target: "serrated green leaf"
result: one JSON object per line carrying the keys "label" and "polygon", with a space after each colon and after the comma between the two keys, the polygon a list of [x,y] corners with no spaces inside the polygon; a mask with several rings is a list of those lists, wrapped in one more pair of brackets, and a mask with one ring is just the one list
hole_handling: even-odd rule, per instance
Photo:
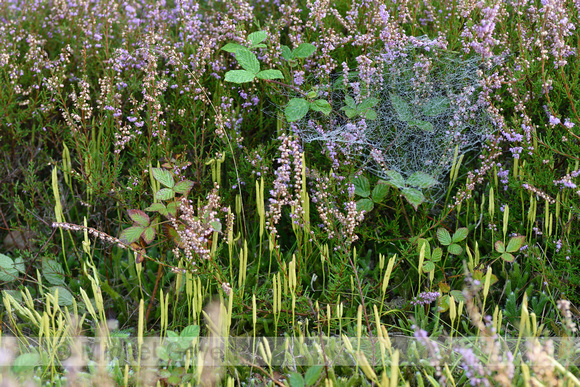
{"label": "serrated green leaf", "polygon": [[504,253],[506,251],[505,248],[505,244],[501,241],[498,240],[494,245],[495,249],[498,253]]}
{"label": "serrated green leaf", "polygon": [[403,195],[408,202],[412,205],[415,210],[417,210],[419,205],[425,201],[425,198],[422,192],[418,191],[417,189],[405,187],[402,190]]}
{"label": "serrated green leaf", "polygon": [[24,261],[22,257],[18,257],[14,259],[14,268],[19,272],[23,274],[25,274],[26,270],[26,267]]}
{"label": "serrated green leaf", "polygon": [[501,258],[505,261],[510,263],[514,262],[515,258],[511,253],[504,252],[501,256]]}
{"label": "serrated green leaf", "polygon": [[142,236],[144,240],[147,244],[151,244],[153,241],[155,237],[156,232],[154,227],[152,226],[148,226],[150,227],[145,228],[141,236]]}
{"label": "serrated green leaf", "polygon": [[284,77],[281,71],[274,69],[267,69],[269,70],[264,70],[259,72],[256,76],[260,79],[268,80],[277,79],[283,79]]}
{"label": "serrated green leaf", "polygon": [[161,200],[167,200],[171,199],[175,196],[175,192],[171,189],[167,188],[163,188],[158,191],[157,192],[155,195],[156,199]]}
{"label": "serrated green leaf", "polygon": [[199,337],[200,332],[200,328],[199,325],[189,325],[183,329],[180,335],[180,337],[185,338],[194,338]]}
{"label": "serrated green leaf", "polygon": [[225,75],[225,81],[239,84],[244,83],[252,82],[255,78],[256,74],[250,72],[245,70],[229,70]]}
{"label": "serrated green leaf", "polygon": [[345,106],[340,109],[341,110],[343,110],[348,118],[352,118],[359,114],[358,113],[355,109]]}
{"label": "serrated green leaf", "polygon": [[452,243],[452,239],[450,233],[444,228],[438,228],[437,233],[436,231],[437,238],[442,245],[447,246],[451,244]]}
{"label": "serrated green leaf", "polygon": [[310,106],[308,101],[304,99],[300,98],[292,98],[289,102],[285,109],[286,119],[290,122],[298,121],[304,117],[308,112]]}
{"label": "serrated green leaf", "polygon": [[267,32],[265,31],[257,31],[248,35],[248,39],[251,45],[255,45],[259,43],[262,43],[267,37]]}
{"label": "serrated green leaf", "polygon": [[359,112],[363,112],[366,110],[374,107],[378,104],[379,100],[378,98],[373,97],[369,97],[364,100],[357,106],[357,110],[361,111]]}
{"label": "serrated green leaf", "polygon": [[306,386],[313,386],[317,382],[321,375],[323,368],[324,367],[320,365],[316,365],[309,368],[306,372],[304,376],[304,381]]}
{"label": "serrated green leaf", "polygon": [[154,203],[149,206],[150,207],[145,208],[146,211],[158,212],[159,213],[162,215],[166,215],[167,214],[167,210],[166,206],[162,203]]}
{"label": "serrated green leaf", "polygon": [[167,208],[168,213],[174,217],[176,217],[178,208],[179,208],[179,202],[175,201],[168,203]]}
{"label": "serrated green leaf", "polygon": [[344,101],[347,106],[351,108],[356,109],[356,104],[355,99],[348,95],[346,96],[345,97],[345,101]]}
{"label": "serrated green leaf", "polygon": [[421,120],[413,120],[409,121],[409,123],[410,126],[415,126],[424,131],[429,132],[433,132],[434,129],[432,124],[429,122]]}
{"label": "serrated green leaf", "polygon": [[20,355],[13,361],[12,368],[13,372],[17,374],[21,374],[28,373],[33,371],[35,366],[37,366],[40,360],[40,355],[36,353],[26,353]]}
{"label": "serrated green leaf", "polygon": [[310,103],[310,107],[312,110],[321,112],[326,115],[330,114],[332,109],[331,106],[328,101],[322,99],[318,99]]}
{"label": "serrated green leaf", "polygon": [[294,54],[292,52],[288,46],[283,45],[281,48],[281,52],[284,59],[288,61],[294,60],[295,58]]}
{"label": "serrated green leaf", "polygon": [[267,45],[260,43],[259,44],[255,44],[250,47],[251,49],[262,48],[266,48],[267,46]]}
{"label": "serrated green leaf", "polygon": [[235,53],[238,49],[242,48],[246,48],[245,47],[239,44],[233,43],[229,43],[227,44],[221,48],[221,50],[232,53]]}
{"label": "serrated green leaf", "polygon": [[434,270],[435,269],[435,265],[432,261],[428,260],[424,262],[423,267],[423,272],[428,273]]}
{"label": "serrated green leaf", "polygon": [[136,209],[129,209],[127,212],[132,221],[138,225],[143,227],[147,227],[149,224],[150,220],[148,215],[144,212],[140,210]]}
{"label": "serrated green leaf", "polygon": [[309,43],[301,43],[293,52],[294,56],[298,58],[306,58],[312,55],[316,51],[316,47],[313,45]]}
{"label": "serrated green leaf", "polygon": [[448,252],[453,255],[460,255],[463,251],[462,247],[459,245],[454,243],[448,246]]}
{"label": "serrated green leaf", "polygon": [[423,114],[434,117],[444,113],[449,107],[449,98],[442,96],[434,97],[422,105]]}
{"label": "serrated green leaf", "polygon": [[390,170],[386,172],[387,175],[390,179],[387,183],[392,185],[400,189],[404,188],[405,186],[405,180],[402,175],[398,172],[393,170]]}
{"label": "serrated green leaf", "polygon": [[376,203],[380,203],[387,195],[389,191],[390,186],[384,182],[378,182],[373,189],[371,196],[372,200]]}
{"label": "serrated green leaf", "polygon": [[173,189],[175,192],[183,195],[187,195],[192,188],[194,184],[192,181],[188,180],[185,180],[178,182]]}
{"label": "serrated green leaf", "polygon": [[145,227],[139,226],[132,226],[128,228],[123,230],[120,235],[119,238],[123,243],[128,244],[138,241],[141,235],[145,229]]}
{"label": "serrated green leaf", "polygon": [[304,387],[304,380],[302,376],[298,373],[296,372],[292,372],[289,377],[289,381],[290,387]]}
{"label": "serrated green leaf", "polygon": [[364,198],[357,201],[356,204],[357,211],[364,211],[368,213],[369,212],[374,208],[374,203],[371,199],[365,198]]}
{"label": "serrated green leaf", "polygon": [[453,296],[456,302],[460,302],[462,301],[465,303],[467,301],[462,291],[456,290],[452,290],[451,292],[450,290],[450,295]]}
{"label": "serrated green leaf", "polygon": [[352,184],[353,184],[355,189],[354,193],[362,197],[368,197],[371,193],[370,188],[370,184],[369,180],[365,176],[361,175],[359,176],[358,176],[352,180]]}
{"label": "serrated green leaf", "polygon": [[457,243],[463,240],[467,237],[469,231],[468,228],[464,227],[457,229],[454,233],[452,237],[452,242]]}
{"label": "serrated green leaf", "polygon": [[63,306],[71,306],[73,303],[73,296],[70,292],[70,291],[65,288],[61,286],[54,286],[50,288],[50,292],[54,295],[55,295],[58,289],[58,305]]}
{"label": "serrated green leaf", "polygon": [[218,232],[220,232],[222,229],[222,223],[217,220],[213,220],[215,221],[210,222],[210,224],[212,227],[213,231]]}
{"label": "serrated green leaf", "polygon": [[511,237],[509,241],[507,246],[505,250],[506,252],[511,253],[518,252],[519,250],[522,246],[525,241],[525,236],[519,236],[515,237]]}
{"label": "serrated green leaf", "polygon": [[407,179],[407,184],[415,187],[423,189],[432,187],[438,183],[434,178],[426,173],[420,171],[416,171]]}
{"label": "serrated green leaf", "polygon": [[260,64],[258,60],[256,55],[248,49],[244,48],[240,48],[234,52],[239,65],[245,70],[251,73],[255,74],[260,71]]}
{"label": "serrated green leaf", "polygon": [[406,122],[412,120],[413,116],[410,109],[409,105],[399,96],[393,93],[390,93],[391,103],[399,119],[400,120]]}
{"label": "serrated green leaf", "polygon": [[174,179],[172,174],[170,171],[160,168],[152,168],[152,173],[154,178],[160,183],[166,187],[171,188],[175,185]]}
{"label": "serrated green leaf", "polygon": [[61,264],[53,260],[48,260],[46,259],[42,261],[42,274],[43,278],[47,280],[50,284],[55,285],[65,285],[64,271]]}
{"label": "serrated green leaf", "polygon": [[373,121],[377,119],[377,114],[375,110],[373,109],[369,109],[364,113],[364,117],[366,120],[370,120]]}
{"label": "serrated green leaf", "polygon": [[441,260],[443,252],[441,248],[439,247],[438,247],[434,249],[431,255],[431,260],[434,262],[438,262]]}
{"label": "serrated green leaf", "polygon": [[0,282],[7,282],[12,281],[18,278],[18,271],[15,266],[14,261],[9,257],[3,254],[0,254]]}

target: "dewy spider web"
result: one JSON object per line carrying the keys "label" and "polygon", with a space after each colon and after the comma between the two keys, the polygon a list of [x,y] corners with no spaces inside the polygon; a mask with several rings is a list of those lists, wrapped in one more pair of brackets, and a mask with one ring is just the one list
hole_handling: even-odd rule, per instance
{"label": "dewy spider web", "polygon": [[[487,103],[479,94],[482,73],[478,66],[481,62],[479,58],[463,58],[460,54],[441,50],[423,38],[423,45],[410,45],[405,49],[378,56],[377,61],[381,66],[365,85],[358,72],[351,72],[345,81],[345,76],[336,77],[320,96],[331,101],[333,106],[333,115],[327,120],[318,119],[320,115],[311,113],[303,120],[290,126],[304,142],[321,141],[328,149],[350,156],[362,157],[366,169],[381,178],[387,179],[386,170],[394,170],[406,177],[417,171],[424,172],[441,181],[450,170],[456,146],[460,155],[475,149],[492,134],[494,127],[486,109]],[[376,120],[364,119],[362,113],[350,119],[340,110],[348,96],[353,98],[359,106],[366,98],[377,98],[378,102],[373,108],[376,113]]]}

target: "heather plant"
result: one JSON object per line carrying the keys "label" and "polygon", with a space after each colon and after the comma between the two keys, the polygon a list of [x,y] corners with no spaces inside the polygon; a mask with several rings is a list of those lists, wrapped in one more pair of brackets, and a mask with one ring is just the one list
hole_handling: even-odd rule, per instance
{"label": "heather plant", "polygon": [[196,2],[11,0],[0,3],[0,219],[0,384],[85,385],[425,385],[580,385],[574,343],[577,337],[579,180],[577,58],[579,7],[575,2],[556,0],[507,2],[263,1]]}

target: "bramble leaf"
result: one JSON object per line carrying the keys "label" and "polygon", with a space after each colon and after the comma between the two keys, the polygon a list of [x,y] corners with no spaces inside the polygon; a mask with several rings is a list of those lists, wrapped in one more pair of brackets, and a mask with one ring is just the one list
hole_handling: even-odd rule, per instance
{"label": "bramble leaf", "polygon": [[258,60],[256,55],[246,48],[241,48],[234,52],[239,65],[245,70],[251,73],[255,74],[260,71],[260,64]]}
{"label": "bramble leaf", "polygon": [[363,115],[366,120],[370,120],[373,121],[377,119],[377,114],[375,110],[373,109],[368,109]]}
{"label": "bramble leaf", "polygon": [[370,187],[370,183],[368,179],[364,176],[361,175],[353,179],[352,182],[355,188],[355,194],[363,197],[367,197],[371,194]]}
{"label": "bramble leaf", "polygon": [[374,107],[378,104],[379,101],[380,100],[374,97],[369,97],[364,100],[358,105],[357,110],[361,112]]}
{"label": "bramble leaf", "polygon": [[424,262],[423,267],[423,272],[428,273],[434,270],[435,268],[435,264],[430,260],[428,260]]}
{"label": "bramble leaf", "polygon": [[459,245],[454,243],[448,246],[448,252],[453,255],[460,255],[463,251],[462,247]]}
{"label": "bramble leaf", "polygon": [[501,257],[504,261],[509,262],[509,263],[514,262],[515,258],[511,253],[504,252],[501,256]]}
{"label": "bramble leaf", "polygon": [[448,246],[452,243],[452,239],[450,233],[444,228],[439,228],[436,233],[437,237],[437,238],[442,245]]}
{"label": "bramble leaf", "polygon": [[297,121],[303,118],[308,112],[310,106],[308,101],[304,99],[300,98],[292,98],[289,102],[285,109],[285,114],[288,121],[291,122]]}
{"label": "bramble leaf", "polygon": [[277,79],[283,79],[284,77],[281,71],[274,69],[267,69],[269,70],[264,70],[257,73],[256,76],[260,79],[268,80]]}
{"label": "bramble leaf", "polygon": [[379,181],[375,186],[373,190],[371,195],[372,199],[375,203],[379,203],[385,198],[389,191],[389,186],[386,182],[382,181]]}
{"label": "bramble leaf", "polygon": [[187,195],[192,188],[194,184],[193,181],[188,180],[185,180],[178,182],[173,189],[175,192],[180,194]]}
{"label": "bramble leaf", "polygon": [[339,110],[343,110],[348,118],[352,118],[356,116],[358,114],[357,110],[348,106],[344,106]]}
{"label": "bramble leaf", "polygon": [[174,201],[169,203],[168,202],[167,209],[168,213],[174,217],[176,217],[180,202]]}
{"label": "bramble leaf", "polygon": [[355,101],[351,96],[347,95],[346,97],[345,95],[345,101],[344,101],[347,106],[351,108],[356,109],[356,105]]}
{"label": "bramble leaf", "polygon": [[442,96],[433,97],[422,106],[423,113],[428,116],[437,116],[445,112],[449,107],[449,98]]}
{"label": "bramble leaf", "polygon": [[138,241],[141,235],[145,229],[145,227],[139,226],[132,226],[128,228],[123,230],[120,235],[119,238],[123,243],[128,244]]}
{"label": "bramble leaf", "polygon": [[175,192],[171,189],[167,188],[163,188],[158,191],[157,192],[155,195],[156,199],[161,200],[168,200],[174,197],[175,196]]}
{"label": "bramble leaf", "polygon": [[265,31],[257,31],[248,35],[248,39],[251,45],[254,46],[257,44],[262,43],[267,37],[267,32]]}
{"label": "bramble leaf", "polygon": [[0,282],[7,282],[12,281],[18,278],[18,271],[15,267],[15,262],[8,256],[0,253]]}
{"label": "bramble leaf", "polygon": [[400,121],[409,122],[413,117],[409,105],[399,96],[393,93],[390,93],[391,103],[396,112]]}
{"label": "bramble leaf", "polygon": [[148,226],[150,221],[149,216],[142,211],[137,209],[129,209],[127,212],[132,221],[138,225],[143,227],[147,227]]}
{"label": "bramble leaf", "polygon": [[58,304],[61,306],[71,306],[73,303],[73,295],[70,293],[71,292],[62,286],[54,286],[50,288],[51,293],[54,295],[58,289]]}
{"label": "bramble leaf", "polygon": [[209,223],[212,227],[213,231],[218,232],[220,232],[222,228],[222,223],[217,220],[215,220]]}
{"label": "bramble leaf", "polygon": [[326,115],[330,114],[332,109],[331,106],[328,101],[322,99],[318,99],[310,103],[310,107],[312,110],[321,112]]}
{"label": "bramble leaf", "polygon": [[390,179],[392,179],[387,182],[388,183],[400,189],[405,187],[405,180],[399,172],[392,170],[386,171],[387,177],[388,175]]}
{"label": "bramble leaf", "polygon": [[145,208],[146,211],[158,212],[159,213],[162,215],[166,215],[167,214],[167,210],[166,206],[162,203],[154,203],[149,206],[150,207]]}
{"label": "bramble leaf", "polygon": [[295,59],[294,55],[288,46],[283,45],[281,48],[282,52],[281,50],[282,55],[285,60],[290,61]]}
{"label": "bramble leaf", "polygon": [[495,244],[494,246],[496,251],[499,253],[504,253],[506,251],[505,248],[505,244],[501,241],[498,240]]}
{"label": "bramble leaf", "polygon": [[431,260],[434,262],[438,262],[441,260],[443,251],[442,250],[440,247],[438,247],[434,249],[431,255]]}
{"label": "bramble leaf", "polygon": [[518,252],[519,250],[522,246],[525,241],[525,236],[518,236],[516,237],[511,237],[509,241],[507,246],[505,250],[510,253]]}
{"label": "bramble leaf", "polygon": [[456,243],[461,241],[465,239],[467,236],[469,231],[468,228],[464,227],[457,229],[454,233],[452,237],[452,242]]}
{"label": "bramble leaf", "polygon": [[412,205],[415,210],[417,210],[419,205],[425,201],[425,198],[423,194],[419,191],[413,188],[410,188],[406,187],[402,189],[402,192],[406,200]]}
{"label": "bramble leaf", "polygon": [[148,244],[152,243],[155,237],[156,231],[155,233],[155,228],[152,226],[150,226],[146,228],[142,234],[142,236],[145,242]]}
{"label": "bramble leaf", "polygon": [[374,203],[371,199],[365,198],[361,199],[356,202],[356,207],[357,211],[363,211],[363,210],[368,213],[369,212],[374,208]]}
{"label": "bramble leaf", "polygon": [[407,180],[407,184],[422,189],[426,188],[430,188],[438,183],[434,178],[426,173],[419,171],[412,173]]}
{"label": "bramble leaf", "polygon": [[433,132],[434,129],[432,124],[429,122],[421,120],[413,120],[409,121],[409,123],[410,126],[415,126],[424,131],[429,132]]}
{"label": "bramble leaf", "polygon": [[306,372],[304,376],[304,381],[306,386],[314,386],[320,377],[323,370],[323,366],[319,365],[315,365],[315,366],[310,367]]}
{"label": "bramble leaf", "polygon": [[170,171],[160,168],[152,168],[152,173],[154,178],[160,183],[169,188],[171,188],[175,185],[174,180],[172,173]]}
{"label": "bramble leaf", "polygon": [[294,56],[298,58],[306,58],[312,55],[316,51],[316,47],[313,45],[309,43],[301,43],[293,52]]}
{"label": "bramble leaf", "polygon": [[42,275],[50,284],[55,285],[65,285],[64,271],[61,264],[53,260],[43,260],[42,265]]}
{"label": "bramble leaf", "polygon": [[244,83],[252,82],[255,78],[256,74],[250,72],[245,70],[229,70],[225,75],[225,81],[239,84]]}
{"label": "bramble leaf", "polygon": [[221,48],[221,50],[232,53],[235,53],[238,49],[242,48],[246,48],[245,47],[239,44],[233,43],[229,43],[227,44]]}

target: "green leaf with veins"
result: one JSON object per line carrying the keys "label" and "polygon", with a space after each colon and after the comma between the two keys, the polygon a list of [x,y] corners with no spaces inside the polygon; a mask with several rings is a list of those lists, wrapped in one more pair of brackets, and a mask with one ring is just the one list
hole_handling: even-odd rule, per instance
{"label": "green leaf with veins", "polygon": [[258,60],[256,55],[249,50],[245,48],[240,48],[235,52],[236,58],[240,66],[245,70],[251,73],[255,74],[260,71],[260,64]]}
{"label": "green leaf with veins", "polygon": [[229,70],[225,75],[225,81],[238,84],[251,82],[255,79],[256,75],[256,74],[250,72],[245,70]]}
{"label": "green leaf with veins", "polygon": [[321,112],[326,115],[330,114],[332,109],[331,106],[328,101],[322,99],[318,99],[310,103],[310,109]]}
{"label": "green leaf with veins", "polygon": [[303,118],[308,112],[310,106],[308,101],[304,99],[300,98],[292,98],[289,102],[285,109],[285,114],[288,121],[291,122],[297,121]]}
{"label": "green leaf with veins", "polygon": [[152,173],[154,178],[160,183],[165,186],[169,188],[171,188],[175,185],[174,180],[172,173],[170,171],[160,168],[152,168]]}

